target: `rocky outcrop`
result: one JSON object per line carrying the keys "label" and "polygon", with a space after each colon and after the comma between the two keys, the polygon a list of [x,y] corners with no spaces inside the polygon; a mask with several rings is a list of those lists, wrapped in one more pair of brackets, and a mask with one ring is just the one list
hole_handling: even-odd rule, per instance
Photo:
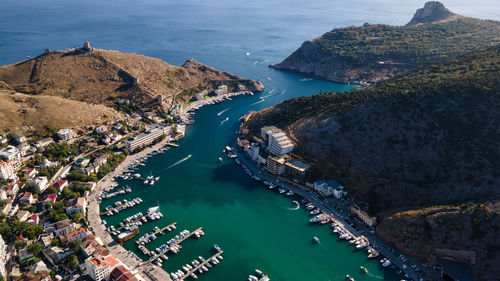
{"label": "rocky outcrop", "polygon": [[486,47],[496,43],[500,43],[500,22],[469,18],[457,15],[447,10],[440,2],[427,2],[423,8],[418,10],[411,21],[405,26],[392,26],[381,24],[368,24],[334,29],[310,41],[304,42],[301,47],[280,63],[269,66],[277,69],[295,71],[318,76],[331,81],[343,83],[355,83],[364,85],[385,80],[429,62],[440,59],[456,56],[473,49]]}
{"label": "rocky outcrop", "polygon": [[442,3],[435,1],[430,1],[426,3],[422,9],[418,9],[412,19],[407,25],[414,25],[422,23],[427,23],[441,21],[449,19],[457,15],[448,10]]}

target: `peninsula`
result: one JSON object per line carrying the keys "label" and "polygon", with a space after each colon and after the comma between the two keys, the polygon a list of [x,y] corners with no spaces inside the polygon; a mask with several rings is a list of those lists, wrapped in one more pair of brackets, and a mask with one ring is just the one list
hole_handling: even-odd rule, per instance
{"label": "peninsula", "polygon": [[366,23],[362,26],[356,26],[337,28],[318,37],[311,41],[304,42],[301,47],[280,63],[270,66],[277,69],[294,71],[315,75],[334,82],[368,85],[393,77],[426,63],[455,56],[479,48],[490,46],[500,42],[500,22],[491,20],[485,20],[461,16],[451,12],[440,2],[431,1],[426,3],[424,7],[418,10],[408,24],[404,26],[392,26],[384,24],[372,24]]}

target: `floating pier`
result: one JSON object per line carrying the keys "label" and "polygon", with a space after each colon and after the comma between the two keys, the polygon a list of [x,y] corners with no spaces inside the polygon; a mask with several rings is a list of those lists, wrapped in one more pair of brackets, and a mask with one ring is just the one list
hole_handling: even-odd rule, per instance
{"label": "floating pier", "polygon": [[191,274],[195,273],[199,270],[198,269],[205,265],[212,259],[216,257],[219,257],[225,251],[222,251],[218,252],[209,258],[202,262],[187,273],[175,280],[183,280],[189,277],[191,277]]}
{"label": "floating pier", "polygon": [[155,230],[150,233],[148,233],[144,235],[140,238],[136,240],[136,244],[140,244],[142,242],[145,244],[143,245],[150,243],[150,241],[149,240],[141,241],[141,238],[146,236],[146,235],[150,236],[152,235],[156,235],[160,233],[162,233],[167,230],[167,231],[171,231],[172,227],[176,227],[174,226],[178,223],[176,222],[174,222],[170,224],[160,229],[161,228],[159,228]]}
{"label": "floating pier", "polygon": [[[156,255],[152,256],[147,262],[151,262],[162,256],[168,252],[171,251],[172,248],[178,245],[193,235],[195,235],[198,231],[202,230],[202,227],[201,227],[193,231],[176,241],[170,245],[169,244],[166,248]],[[152,255],[151,253],[153,252],[149,251],[150,255]]]}

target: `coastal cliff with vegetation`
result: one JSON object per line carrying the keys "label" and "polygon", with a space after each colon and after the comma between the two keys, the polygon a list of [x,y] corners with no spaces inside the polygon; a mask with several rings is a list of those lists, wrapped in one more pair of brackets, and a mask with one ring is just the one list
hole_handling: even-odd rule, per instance
{"label": "coastal cliff with vegetation", "polygon": [[429,262],[443,251],[473,251],[478,260],[471,266],[481,280],[490,280],[498,271],[492,267],[500,262],[499,248],[500,226],[498,222],[500,207],[494,200],[500,199],[500,154],[498,147],[500,132],[500,119],[498,107],[500,100],[500,46],[493,46],[448,59],[430,63],[374,87],[339,93],[325,93],[308,97],[295,98],[256,113],[245,124],[256,136],[264,125],[274,125],[284,129],[296,145],[297,153],[317,161],[312,175],[318,178],[334,178],[339,180],[356,200],[368,202],[371,213],[377,214],[381,222],[377,230],[385,240],[407,253]]}
{"label": "coastal cliff with vegetation", "polygon": [[[60,51],[47,50],[41,55],[10,65],[0,66],[0,87],[2,104],[14,105],[0,115],[0,130],[11,130],[27,127],[38,129],[46,127],[60,128],[79,126],[103,123],[123,116],[112,108],[120,101],[132,104],[139,108],[150,109],[154,106],[166,111],[176,104],[189,101],[197,92],[222,84],[236,84],[231,90],[235,90],[239,84],[249,91],[262,91],[264,86],[260,82],[243,78],[229,73],[220,71],[191,59],[179,66],[171,65],[159,59],[131,53],[125,53],[109,50],[95,49],[86,42],[83,47]],[[45,116],[55,122],[43,122]],[[61,110],[53,110],[56,105]],[[42,122],[31,122],[36,119]]]}
{"label": "coastal cliff with vegetation", "polygon": [[452,57],[476,49],[494,45],[500,42],[500,22],[466,17],[452,13],[439,2],[427,2],[423,8],[418,10],[410,22],[404,26],[393,26],[382,24],[368,24],[334,29],[311,41],[307,41],[298,49],[282,62],[271,66],[276,69],[296,71],[315,75],[331,81],[343,83],[372,83],[387,79],[417,67],[425,63]]}

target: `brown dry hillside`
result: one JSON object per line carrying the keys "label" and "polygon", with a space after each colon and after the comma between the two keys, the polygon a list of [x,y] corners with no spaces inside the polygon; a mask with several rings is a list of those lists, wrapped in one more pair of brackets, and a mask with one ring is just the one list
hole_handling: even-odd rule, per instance
{"label": "brown dry hillside", "polygon": [[[47,52],[34,58],[18,63],[0,67],[0,87],[7,87],[23,93],[35,94],[52,95],[90,103],[112,105],[118,99],[128,99],[140,104],[146,104],[161,96],[167,100],[171,99],[174,95],[182,90],[197,86],[208,81],[221,80],[242,79],[240,77],[219,71],[195,61],[187,61],[183,66],[173,66],[159,59],[133,54],[127,54],[114,51],[96,49],[89,47],[84,47],[62,51]],[[250,90],[259,90],[260,83],[254,81],[246,80]]]}
{"label": "brown dry hillside", "polygon": [[0,102],[2,109],[0,112],[0,131],[13,131],[26,130],[33,131],[56,130],[62,128],[81,128],[90,125],[95,125],[105,123],[123,116],[114,110],[103,105],[93,105],[83,102],[75,101],[54,96],[36,95],[30,95],[18,93],[13,93],[10,91],[0,90]]}

